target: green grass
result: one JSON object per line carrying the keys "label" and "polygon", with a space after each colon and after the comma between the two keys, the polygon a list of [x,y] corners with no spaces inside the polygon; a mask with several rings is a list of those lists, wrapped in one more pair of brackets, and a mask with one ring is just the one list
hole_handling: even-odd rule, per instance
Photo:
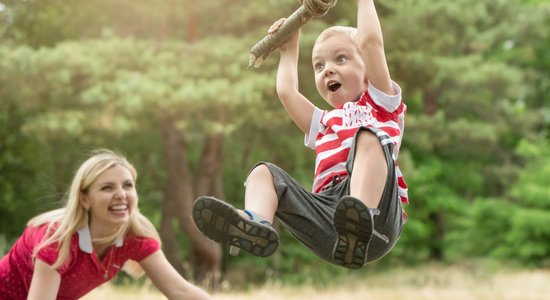
{"label": "green grass", "polygon": [[[305,299],[326,300],[372,299],[397,300],[403,299],[410,300],[459,300],[468,299],[483,300],[487,299],[496,300],[540,300],[547,299],[550,294],[550,270],[506,269],[495,269],[495,267],[473,262],[450,265],[431,264],[420,267],[408,268],[404,267],[394,268],[386,271],[366,272],[359,272],[360,276],[350,276],[348,281],[340,279],[332,284],[320,286],[308,284],[297,286],[290,286],[277,283],[271,283],[245,291],[234,289],[230,282],[225,282],[223,290],[214,294],[214,298],[218,300],[238,300],[251,299],[274,300],[301,300]],[[115,287],[111,284],[99,288],[83,299],[121,300],[164,299],[147,280],[144,285],[140,286]]]}

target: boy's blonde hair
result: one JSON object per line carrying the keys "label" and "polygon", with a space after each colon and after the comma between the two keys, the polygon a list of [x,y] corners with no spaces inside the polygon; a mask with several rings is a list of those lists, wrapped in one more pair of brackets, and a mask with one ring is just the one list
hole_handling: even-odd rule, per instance
{"label": "boy's blonde hair", "polygon": [[348,26],[331,26],[322,31],[316,39],[314,45],[327,39],[333,36],[340,35],[347,35],[354,43],[357,47],[357,28]]}
{"label": "boy's blonde hair", "polygon": [[[69,255],[71,238],[77,230],[86,226],[89,221],[88,211],[81,205],[80,198],[82,193],[86,193],[90,185],[105,171],[116,166],[123,166],[130,171],[135,182],[137,178],[137,172],[124,156],[109,150],[103,149],[94,151],[92,156],[85,161],[77,171],[67,195],[65,207],[41,214],[31,219],[26,226],[35,226],[49,224],[44,239],[33,251],[33,258],[43,248],[52,244],[58,244],[59,254],[51,268],[57,269],[65,262]],[[122,225],[113,235],[93,241],[97,244],[111,245],[119,236],[125,236],[129,233],[138,236],[154,238],[160,243],[159,235],[154,226],[147,218],[140,213],[136,202],[136,206],[130,213],[129,223]],[[138,263],[128,260],[124,267],[126,272],[135,277],[139,277],[144,273]]]}

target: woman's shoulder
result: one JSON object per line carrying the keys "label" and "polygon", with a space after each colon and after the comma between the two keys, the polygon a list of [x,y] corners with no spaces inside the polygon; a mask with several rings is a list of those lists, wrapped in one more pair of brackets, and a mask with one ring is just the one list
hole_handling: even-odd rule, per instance
{"label": "woman's shoulder", "polygon": [[125,237],[122,247],[124,249],[124,253],[127,253],[128,257],[129,258],[136,261],[139,261],[160,249],[160,242],[156,239],[152,237],[133,235],[129,235]]}
{"label": "woman's shoulder", "polygon": [[160,245],[159,241],[155,238],[141,235],[137,235],[129,233],[125,238],[124,241],[124,245],[129,246],[127,247],[146,246],[153,246],[157,245],[160,246]]}
{"label": "woman's shoulder", "polygon": [[25,229],[22,235],[24,237],[28,239],[37,239],[42,240],[47,234],[51,235],[58,225],[57,223],[42,223],[44,224],[34,225],[28,225]]}

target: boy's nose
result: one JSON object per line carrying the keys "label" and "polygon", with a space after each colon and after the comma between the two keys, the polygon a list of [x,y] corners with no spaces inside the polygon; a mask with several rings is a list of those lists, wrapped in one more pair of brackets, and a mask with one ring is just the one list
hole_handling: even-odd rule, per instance
{"label": "boy's nose", "polygon": [[322,72],[325,77],[330,75],[334,74],[334,63],[331,61],[325,61],[322,71]]}
{"label": "boy's nose", "polygon": [[332,68],[327,66],[325,69],[325,76],[333,75],[334,73],[334,72]]}

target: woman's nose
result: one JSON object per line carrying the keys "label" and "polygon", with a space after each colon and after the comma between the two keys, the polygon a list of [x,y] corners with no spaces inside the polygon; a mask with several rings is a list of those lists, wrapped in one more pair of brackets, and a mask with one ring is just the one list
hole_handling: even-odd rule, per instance
{"label": "woman's nose", "polygon": [[118,189],[117,190],[115,195],[115,199],[120,199],[122,200],[126,198],[126,191],[125,193],[124,189],[120,188]]}

